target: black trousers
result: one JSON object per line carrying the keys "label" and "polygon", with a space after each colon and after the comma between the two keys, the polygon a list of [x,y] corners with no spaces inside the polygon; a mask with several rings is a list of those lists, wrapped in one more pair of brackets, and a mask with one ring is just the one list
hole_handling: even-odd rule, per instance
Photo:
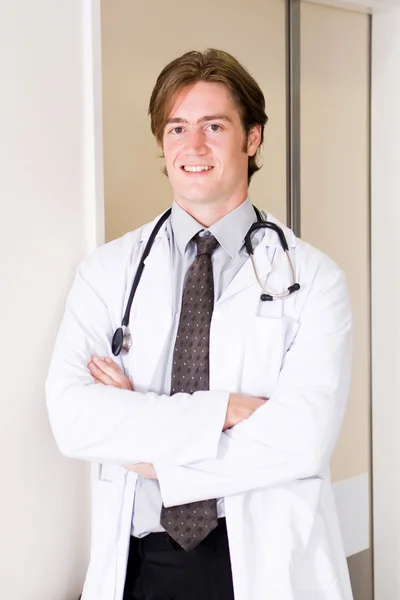
{"label": "black trousers", "polygon": [[188,552],[184,550],[166,533],[154,533],[139,539],[131,537],[126,579],[123,600],[234,600],[230,559],[225,519],[219,519],[217,528],[210,533],[205,540],[194,549]]}

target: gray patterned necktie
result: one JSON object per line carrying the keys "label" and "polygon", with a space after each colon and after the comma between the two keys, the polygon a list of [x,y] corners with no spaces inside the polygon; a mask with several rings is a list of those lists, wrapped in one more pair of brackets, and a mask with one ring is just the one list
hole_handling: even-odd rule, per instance
{"label": "gray patterned necktie", "polygon": [[[180,392],[190,393],[209,389],[209,332],[214,302],[214,288],[211,256],[218,245],[216,238],[209,233],[202,236],[196,235],[197,257],[188,271],[183,291],[181,311],[173,357],[171,395]],[[217,507],[215,498],[168,508],[162,507],[160,523],[173,539],[186,550],[194,549],[217,525]]]}

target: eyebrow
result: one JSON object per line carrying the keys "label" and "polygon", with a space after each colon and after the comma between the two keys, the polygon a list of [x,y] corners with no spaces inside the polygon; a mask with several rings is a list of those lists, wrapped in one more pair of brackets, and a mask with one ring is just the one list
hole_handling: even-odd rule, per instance
{"label": "eyebrow", "polygon": [[[226,115],[206,115],[197,120],[197,124],[199,124],[205,122],[220,120],[226,121],[230,123],[233,123],[232,119]],[[167,120],[167,124],[184,124],[188,123],[188,121],[184,119],[180,118],[171,118]]]}

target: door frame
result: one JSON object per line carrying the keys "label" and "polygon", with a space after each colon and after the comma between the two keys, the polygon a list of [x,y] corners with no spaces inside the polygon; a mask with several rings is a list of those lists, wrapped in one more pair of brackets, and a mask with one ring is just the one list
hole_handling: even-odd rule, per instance
{"label": "door frame", "polygon": [[87,236],[87,251],[89,252],[105,242],[105,218],[104,185],[103,140],[102,101],[101,4],[101,0],[84,0],[82,17],[83,59],[84,72],[83,83],[84,109],[83,122],[84,149],[85,205],[85,228]]}

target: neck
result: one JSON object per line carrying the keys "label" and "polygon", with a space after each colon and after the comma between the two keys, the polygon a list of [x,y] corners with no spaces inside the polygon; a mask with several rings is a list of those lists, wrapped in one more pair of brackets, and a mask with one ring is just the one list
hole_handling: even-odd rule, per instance
{"label": "neck", "polygon": [[239,198],[225,202],[226,203],[220,202],[217,204],[196,204],[188,202],[181,198],[175,198],[175,202],[184,210],[189,214],[199,223],[205,227],[208,228],[238,207],[247,199],[247,192],[245,195]]}

